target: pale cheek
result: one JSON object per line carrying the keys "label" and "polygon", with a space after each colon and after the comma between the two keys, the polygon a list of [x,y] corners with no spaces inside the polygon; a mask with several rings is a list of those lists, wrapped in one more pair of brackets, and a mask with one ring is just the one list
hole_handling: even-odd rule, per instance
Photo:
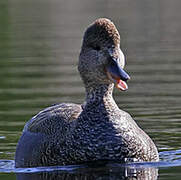
{"label": "pale cheek", "polygon": [[125,65],[125,57],[122,51],[121,52],[121,48],[119,51],[120,59],[120,64],[123,69]]}

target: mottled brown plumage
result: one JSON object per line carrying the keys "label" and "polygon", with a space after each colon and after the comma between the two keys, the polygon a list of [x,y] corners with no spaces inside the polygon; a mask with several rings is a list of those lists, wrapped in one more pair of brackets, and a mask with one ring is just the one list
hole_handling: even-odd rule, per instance
{"label": "mottled brown plumage", "polygon": [[86,92],[86,97],[85,102],[81,105],[64,103],[52,106],[40,112],[29,121],[27,123],[24,128],[23,133],[18,143],[16,151],[15,162],[16,167],[50,166],[72,164],[78,164],[93,161],[116,161],[120,162],[139,161],[158,161],[159,159],[157,150],[154,144],[147,134],[142,131],[128,113],[119,109],[112,96],[114,84],[121,90],[126,90],[127,86],[125,81],[130,78],[123,69],[124,65],[124,56],[119,48],[120,38],[119,34],[113,23],[109,20],[101,17],[88,27],[85,33],[79,59],[78,69],[85,86]]}

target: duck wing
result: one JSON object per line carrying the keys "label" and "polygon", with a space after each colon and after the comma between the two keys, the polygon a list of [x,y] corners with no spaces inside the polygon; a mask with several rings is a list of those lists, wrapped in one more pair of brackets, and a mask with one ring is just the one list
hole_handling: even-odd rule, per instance
{"label": "duck wing", "polygon": [[72,125],[75,124],[76,120],[81,112],[82,112],[82,108],[81,105],[70,103],[60,103],[62,104],[57,104],[47,108],[41,111],[31,119],[27,122],[23,130],[23,132],[29,131],[30,132],[47,134],[50,135],[61,131],[62,133],[66,131],[71,128]]}

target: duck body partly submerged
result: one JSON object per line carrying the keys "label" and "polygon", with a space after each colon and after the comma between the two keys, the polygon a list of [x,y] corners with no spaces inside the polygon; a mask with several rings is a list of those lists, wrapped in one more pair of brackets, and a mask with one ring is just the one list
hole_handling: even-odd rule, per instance
{"label": "duck body partly submerged", "polygon": [[[112,96],[114,84],[121,90],[126,90],[127,86],[125,82],[129,77],[122,68],[124,65],[124,59],[117,44],[119,44],[119,35],[112,22],[106,19],[102,18],[95,21],[88,29],[85,34],[82,49],[80,55],[78,68],[86,88],[86,98],[85,103],[81,105],[65,103],[54,105],[40,112],[29,121],[27,123],[24,128],[23,133],[18,143],[15,158],[15,167],[22,167],[51,166],[61,165],[80,164],[88,162],[101,161],[115,161],[119,162],[146,161],[158,161],[159,158],[157,149],[150,137],[142,130],[138,126],[129,114],[119,109]],[[100,32],[102,32],[100,39],[96,40],[93,36],[99,37]],[[89,59],[91,60],[89,65]]]}

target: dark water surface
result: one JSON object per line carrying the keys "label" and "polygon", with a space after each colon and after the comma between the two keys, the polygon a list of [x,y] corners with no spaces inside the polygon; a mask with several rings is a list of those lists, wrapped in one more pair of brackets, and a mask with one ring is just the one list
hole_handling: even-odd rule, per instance
{"label": "dark water surface", "polygon": [[[122,0],[107,1],[99,0],[92,1],[88,0],[80,1],[82,0],[33,0],[29,1],[21,0],[1,0],[0,3],[0,173],[0,179],[6,180],[13,179],[110,179],[152,179],[180,179],[181,175],[181,80],[181,17],[180,9],[181,5],[181,0],[160,0],[156,1]],[[51,168],[14,169],[14,155],[17,142],[21,134],[22,129],[26,121],[43,108],[55,103],[64,102],[82,103],[84,99],[84,89],[76,67],[83,33],[87,25],[99,17],[107,17],[113,20],[120,32],[122,41],[121,46],[127,58],[126,70],[130,73],[131,79],[128,84],[130,89],[126,92],[120,92],[115,89],[114,96],[120,108],[130,113],[141,127],[151,136],[159,149],[161,162],[159,163],[146,163],[132,164],[124,166],[120,164],[110,164],[103,167],[71,166]]]}

